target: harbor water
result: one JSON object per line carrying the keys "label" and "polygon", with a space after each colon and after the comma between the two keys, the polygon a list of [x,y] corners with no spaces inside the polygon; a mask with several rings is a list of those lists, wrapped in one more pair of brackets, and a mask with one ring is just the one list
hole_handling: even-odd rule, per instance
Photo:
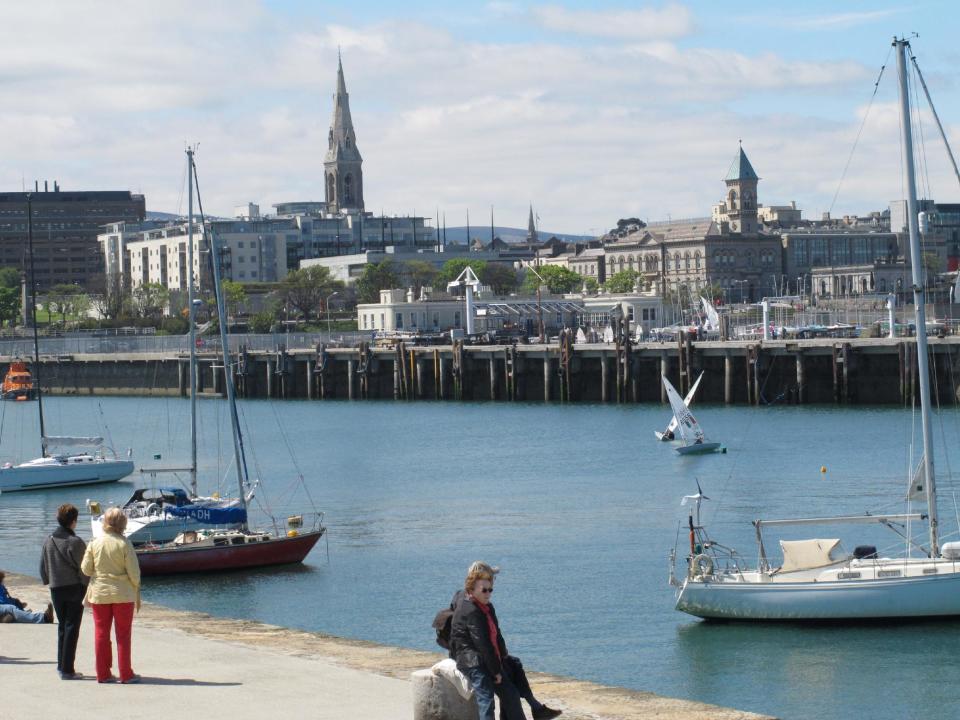
{"label": "harbor water", "polygon": [[[709,439],[725,443],[727,454],[682,458],[653,435],[667,423],[668,410],[658,405],[624,406],[362,402],[250,401],[240,401],[253,474],[263,478],[257,497],[281,517],[312,500],[324,514],[329,533],[301,566],[209,576],[152,578],[144,584],[144,599],[169,606],[414,648],[437,650],[429,622],[459,586],[468,563],[479,558],[502,567],[493,598],[511,651],[538,670],[790,718],[901,718],[960,714],[960,671],[955,660],[960,621],[815,626],[707,623],[674,611],[674,590],[668,586],[668,553],[678,544],[677,574],[683,577],[687,511],[680,500],[700,483],[707,497],[702,518],[715,540],[737,547],[751,563],[757,558],[751,519],[904,511],[912,435],[919,420],[911,410],[816,407],[694,407]],[[188,401],[177,398],[55,398],[45,400],[49,434],[106,435],[121,455],[130,448],[138,465],[184,464],[189,447]],[[142,479],[136,476],[112,485],[0,495],[0,568],[36,575],[40,548],[61,502],[123,502]],[[200,491],[234,494],[225,404],[211,398],[200,402]],[[36,403],[1,403],[0,462],[28,459],[39,454]],[[840,537],[847,550],[869,543],[888,553],[902,553],[905,542],[887,529],[855,526],[794,529],[784,537]],[[960,455],[937,455],[941,519],[946,539],[956,539],[957,505],[951,462],[960,467]],[[957,411],[945,409],[936,420],[935,439],[940,447],[960,448]],[[80,534],[89,538],[89,516],[82,512]],[[906,529],[923,543],[925,525]],[[768,553],[776,555],[776,536],[766,537]]]}

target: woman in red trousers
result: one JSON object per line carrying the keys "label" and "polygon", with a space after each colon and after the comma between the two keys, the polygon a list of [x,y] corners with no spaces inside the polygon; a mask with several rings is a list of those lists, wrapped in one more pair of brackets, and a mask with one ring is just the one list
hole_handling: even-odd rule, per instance
{"label": "woman in red trousers", "polygon": [[94,619],[96,672],[98,683],[117,682],[112,673],[111,625],[115,628],[120,683],[138,683],[141,677],[133,672],[131,662],[131,635],[134,610],[140,608],[140,572],[137,558],[132,543],[122,535],[128,520],[119,508],[110,508],[103,516],[102,525],[104,534],[88,543],[81,565],[82,572],[91,578],[85,598],[92,607]]}

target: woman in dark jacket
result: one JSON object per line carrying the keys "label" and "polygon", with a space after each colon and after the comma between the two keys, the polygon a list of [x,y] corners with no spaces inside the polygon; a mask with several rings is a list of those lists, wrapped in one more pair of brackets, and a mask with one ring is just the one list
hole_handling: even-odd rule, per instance
{"label": "woman in dark jacket", "polygon": [[493,588],[493,574],[488,566],[475,562],[468,572],[464,585],[464,592],[455,609],[451,629],[451,655],[456,661],[458,669],[468,677],[477,700],[480,720],[495,720],[495,693],[501,700],[500,720],[523,720],[524,716],[518,691],[504,671],[503,663],[508,654],[490,598]]}
{"label": "woman in dark jacket", "polygon": [[57,511],[58,528],[46,539],[43,547],[40,568],[40,575],[43,583],[50,586],[51,598],[58,620],[58,652],[57,669],[62,680],[82,679],[82,674],[75,671],[75,657],[83,611],[83,599],[89,578],[82,574],[80,567],[86,548],[84,541],[74,534],[79,512],[73,504],[62,504]]}

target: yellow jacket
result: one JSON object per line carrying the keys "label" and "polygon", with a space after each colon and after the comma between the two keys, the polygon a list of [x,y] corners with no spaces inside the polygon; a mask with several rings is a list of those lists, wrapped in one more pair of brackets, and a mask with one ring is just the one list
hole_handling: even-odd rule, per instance
{"label": "yellow jacket", "polygon": [[81,565],[82,572],[91,577],[85,599],[92,604],[104,604],[134,602],[139,604],[140,572],[138,561],[132,545],[128,539],[118,534],[108,532],[88,543]]}

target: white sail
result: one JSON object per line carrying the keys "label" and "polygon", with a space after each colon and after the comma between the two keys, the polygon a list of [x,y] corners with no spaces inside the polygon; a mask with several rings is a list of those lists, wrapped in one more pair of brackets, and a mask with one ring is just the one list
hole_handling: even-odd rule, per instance
{"label": "white sail", "polygon": [[677,428],[685,444],[700,443],[704,442],[704,434],[698,423],[675,389],[666,377],[662,378],[677,424]]}
{"label": "white sail", "polygon": [[905,499],[912,501],[926,501],[925,464],[922,456],[918,465],[913,474],[910,485]]}
{"label": "white sail", "polygon": [[704,328],[709,331],[718,331],[720,328],[720,321],[718,313],[710,301],[708,301],[705,297],[701,296],[701,298],[703,309],[707,319]]}
{"label": "white sail", "polygon": [[612,343],[614,340],[614,334],[613,330],[611,326],[607,326],[603,333],[603,343]]}
{"label": "white sail", "polygon": [[[689,408],[695,395],[704,374],[702,371],[701,373],[683,400],[684,405]],[[675,415],[673,415],[663,435],[667,439],[672,438],[677,428],[677,420]]]}
{"label": "white sail", "polygon": [[575,339],[575,344],[586,344],[587,340],[586,336],[582,328],[578,328]]}

